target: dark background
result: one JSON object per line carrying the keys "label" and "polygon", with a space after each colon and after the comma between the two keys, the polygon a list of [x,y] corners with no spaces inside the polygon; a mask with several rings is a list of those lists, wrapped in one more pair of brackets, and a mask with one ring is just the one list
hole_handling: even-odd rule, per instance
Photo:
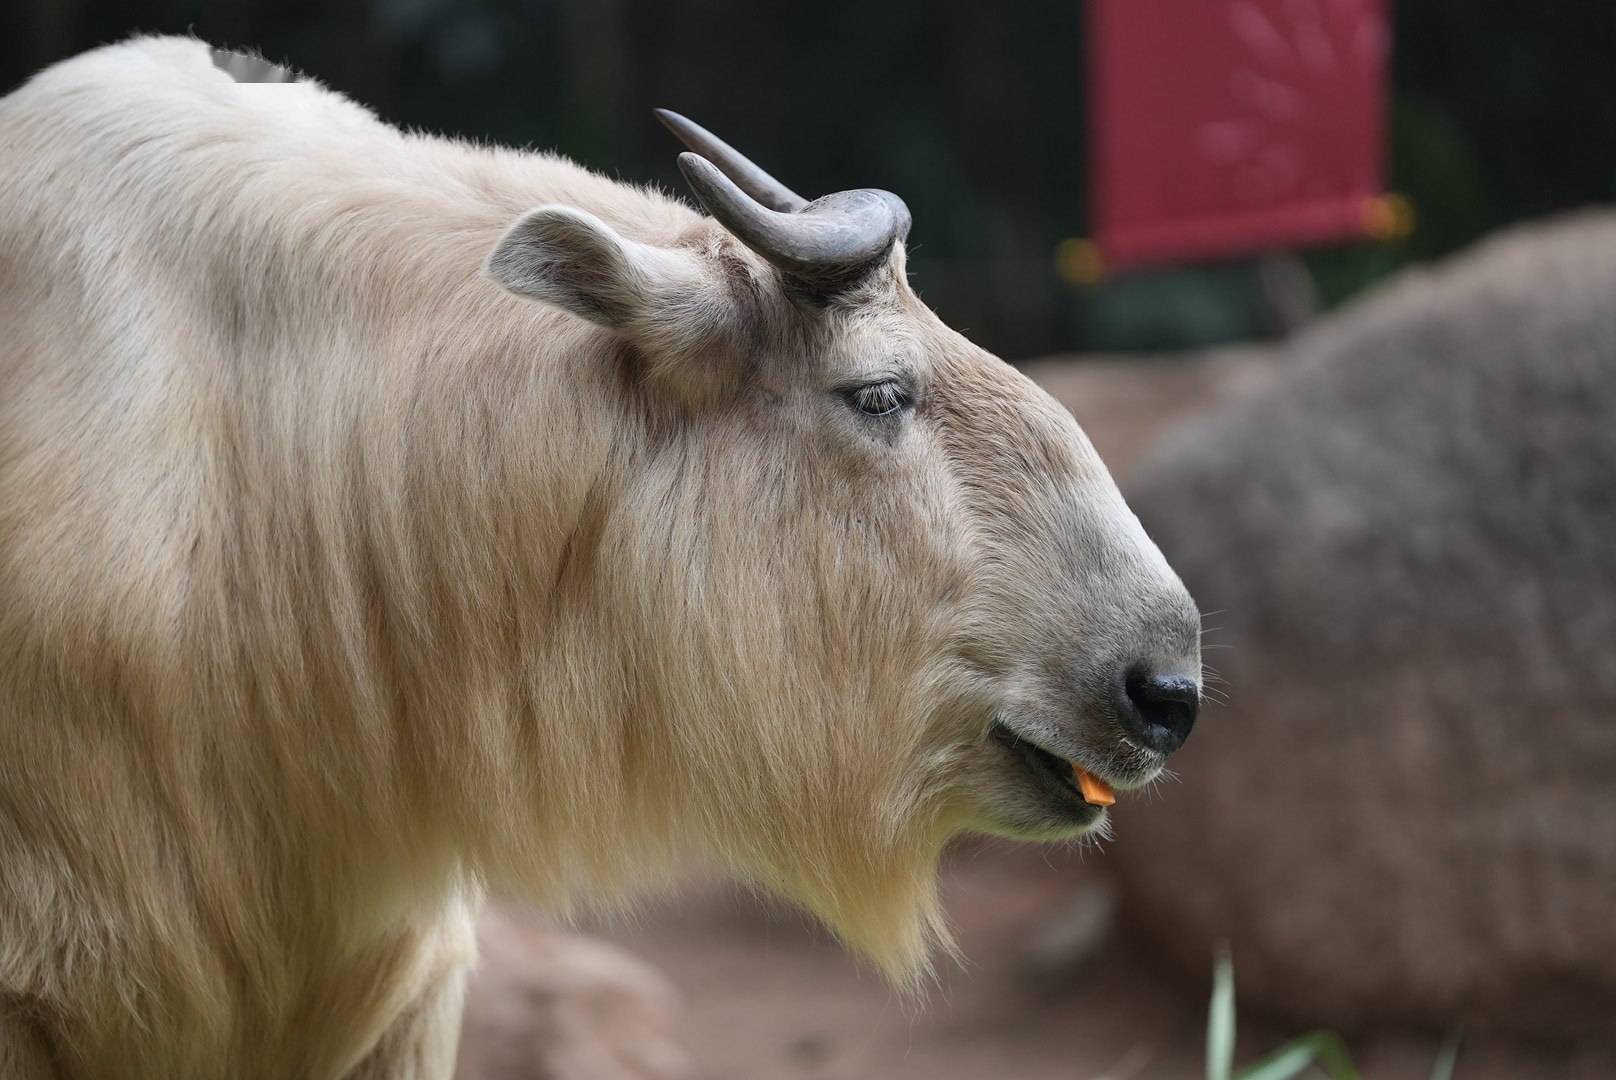
{"label": "dark background", "polygon": [[[680,190],[673,140],[651,119],[651,106],[668,105],[701,120],[809,197],[847,187],[883,186],[903,194],[915,214],[912,259],[916,286],[950,323],[1013,360],[1050,352],[1181,347],[1274,334],[1251,260],[1133,274],[1081,289],[1061,280],[1052,253],[1061,239],[1085,235],[1083,18],[1079,2],[946,0],[901,4],[834,0],[773,6],[750,0],[307,0],[200,3],[189,0],[8,0],[0,19],[0,86],[8,89],[44,64],[137,31],[194,33],[215,43],[255,47],[316,76],[404,126],[560,151],[610,175]],[[1324,306],[1332,305],[1407,262],[1441,256],[1506,223],[1616,196],[1616,4],[1606,0],[1405,0],[1395,5],[1388,185],[1412,198],[1418,226],[1405,240],[1319,250],[1305,255]]]}

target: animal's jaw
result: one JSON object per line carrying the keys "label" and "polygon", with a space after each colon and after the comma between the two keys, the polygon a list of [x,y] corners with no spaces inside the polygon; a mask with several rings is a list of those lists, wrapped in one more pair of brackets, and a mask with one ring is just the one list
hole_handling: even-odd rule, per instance
{"label": "animal's jaw", "polygon": [[[973,830],[1017,839],[1046,841],[1075,839],[1094,832],[1104,834],[1109,820],[1102,792],[1107,786],[1123,791],[1140,788],[1162,772],[1163,756],[1118,739],[1118,745],[1076,746],[1035,733],[1011,718],[995,717],[976,753],[978,764],[970,784],[978,812]],[[1080,789],[1074,765],[1104,783],[1091,786],[1091,802]]]}

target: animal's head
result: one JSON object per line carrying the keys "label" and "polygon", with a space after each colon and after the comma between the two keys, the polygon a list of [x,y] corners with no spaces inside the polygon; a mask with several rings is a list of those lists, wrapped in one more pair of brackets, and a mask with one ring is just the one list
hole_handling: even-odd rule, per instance
{"label": "animal's head", "polygon": [[654,247],[574,208],[539,207],[512,226],[489,259],[489,272],[512,291],[560,306],[600,326],[632,378],[621,381],[624,451],[586,530],[587,598],[620,648],[614,686],[630,716],[621,769],[641,815],[699,834],[708,847],[750,876],[808,905],[890,970],[910,970],[938,928],[933,882],[940,847],[961,831],[1045,840],[1073,838],[1103,827],[1107,811],[1081,793],[1073,765],[1123,791],[1149,782],[1189,732],[1199,700],[1199,617],[1191,599],[1126,505],[1073,417],[1025,377],[943,325],[906,284],[904,246],[909,214],[894,194],[862,189],[806,202],[702,129],[670,113],[663,118],[692,149],[679,162],[711,220],[692,220],[683,235]]}

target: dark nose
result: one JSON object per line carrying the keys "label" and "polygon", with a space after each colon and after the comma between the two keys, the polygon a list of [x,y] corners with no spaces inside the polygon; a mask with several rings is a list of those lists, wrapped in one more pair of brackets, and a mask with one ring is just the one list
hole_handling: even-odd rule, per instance
{"label": "dark nose", "polygon": [[1200,698],[1198,685],[1194,680],[1180,675],[1158,675],[1137,666],[1125,676],[1123,700],[1118,704],[1121,724],[1131,737],[1144,746],[1162,753],[1171,753],[1183,744],[1195,722]]}

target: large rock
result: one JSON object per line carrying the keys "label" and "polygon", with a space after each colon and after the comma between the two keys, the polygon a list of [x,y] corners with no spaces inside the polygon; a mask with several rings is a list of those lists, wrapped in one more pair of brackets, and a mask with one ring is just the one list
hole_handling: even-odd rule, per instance
{"label": "large rock", "polygon": [[1295,1017],[1344,1025],[1392,1020],[1445,1026],[1457,1020],[1551,1036],[1609,1035],[1616,1010],[1616,214],[1591,213],[1501,237],[1433,272],[1413,272],[1296,341],[1284,376],[1261,391],[1217,408],[1166,437],[1134,474],[1129,498],[1210,617],[1206,659],[1227,678],[1229,706],[1209,709],[1175,766],[1183,782],[1117,808],[1114,859],[1125,880],[1124,918],[1142,935],[1204,979],[1215,940],[1232,941],[1242,996]]}

